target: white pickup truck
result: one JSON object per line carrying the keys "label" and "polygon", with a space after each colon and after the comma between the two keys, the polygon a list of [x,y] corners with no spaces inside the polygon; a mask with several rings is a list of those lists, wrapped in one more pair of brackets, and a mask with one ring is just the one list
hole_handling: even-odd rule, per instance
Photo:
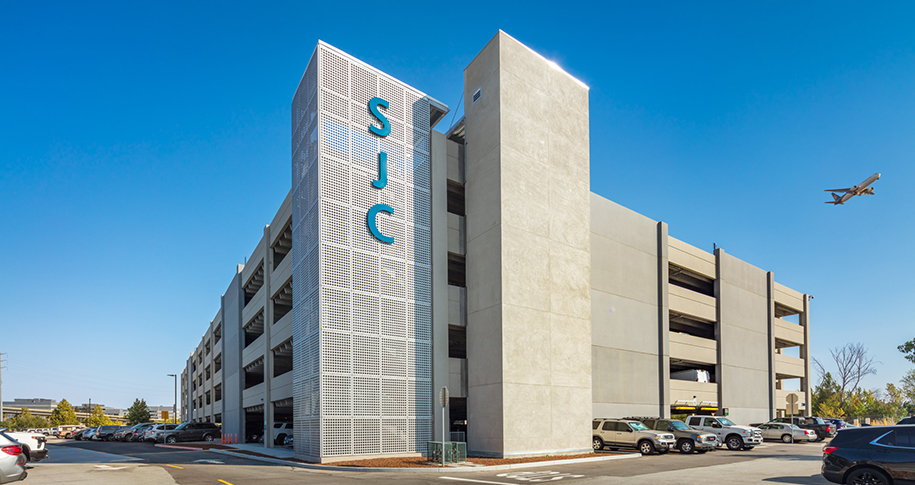
{"label": "white pickup truck", "polygon": [[725,443],[730,450],[749,450],[762,443],[763,441],[761,429],[749,426],[743,426],[737,425],[725,417],[715,416],[697,416],[693,415],[688,417],[686,421],[687,425],[694,429],[702,431],[716,434],[721,442]]}
{"label": "white pickup truck", "polygon": [[22,446],[24,454],[28,462],[37,462],[49,457],[49,452],[46,447],[47,437],[40,432],[14,432],[6,431],[5,434],[14,439]]}

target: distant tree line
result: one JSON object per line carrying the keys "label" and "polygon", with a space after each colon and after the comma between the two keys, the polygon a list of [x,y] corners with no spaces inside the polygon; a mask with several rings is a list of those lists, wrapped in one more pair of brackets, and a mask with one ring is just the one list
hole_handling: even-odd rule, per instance
{"label": "distant tree line", "polygon": [[[915,415],[915,369],[910,369],[904,376],[899,384],[887,383],[885,389],[868,390],[861,387],[860,382],[865,377],[876,373],[874,357],[870,356],[861,343],[855,343],[830,350],[835,372],[828,372],[822,363],[814,358],[814,364],[819,375],[819,381],[813,391],[812,415],[821,417],[840,418],[850,421],[857,419],[862,420],[866,418],[896,421],[902,417]],[[915,363],[915,339],[897,347],[908,360]]]}

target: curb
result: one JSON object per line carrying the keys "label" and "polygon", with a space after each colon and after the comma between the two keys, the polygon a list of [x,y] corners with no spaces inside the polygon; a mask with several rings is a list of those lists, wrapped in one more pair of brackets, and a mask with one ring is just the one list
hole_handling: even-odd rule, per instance
{"label": "curb", "polygon": [[289,466],[314,470],[336,471],[366,473],[454,473],[488,471],[507,470],[536,467],[597,462],[624,459],[641,458],[641,453],[629,453],[592,458],[584,458],[523,463],[502,465],[471,467],[463,467],[453,468],[449,467],[437,468],[370,468],[348,467],[299,463],[280,459],[257,456],[234,452],[226,450],[211,449],[207,451],[238,458],[242,458]]}
{"label": "curb", "polygon": [[[155,444],[154,446],[156,447],[174,449],[178,449],[188,451],[203,451],[203,449],[201,448],[185,446],[177,446],[162,444]],[[207,450],[210,451],[212,450]]]}

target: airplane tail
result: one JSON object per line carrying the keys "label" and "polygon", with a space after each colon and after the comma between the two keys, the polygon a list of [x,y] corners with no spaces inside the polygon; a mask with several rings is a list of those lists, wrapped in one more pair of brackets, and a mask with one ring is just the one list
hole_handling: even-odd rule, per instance
{"label": "airplane tail", "polygon": [[833,201],[828,201],[824,203],[826,203],[836,205],[843,205],[845,204],[841,201],[841,197],[840,197],[834,193],[832,193]]}

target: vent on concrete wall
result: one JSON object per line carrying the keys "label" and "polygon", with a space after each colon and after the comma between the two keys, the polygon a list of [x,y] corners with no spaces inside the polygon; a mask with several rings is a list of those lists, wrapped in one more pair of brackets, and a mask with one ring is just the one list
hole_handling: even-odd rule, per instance
{"label": "vent on concrete wall", "polygon": [[482,92],[481,88],[479,88],[473,93],[472,98],[472,104],[475,104],[482,94]]}

